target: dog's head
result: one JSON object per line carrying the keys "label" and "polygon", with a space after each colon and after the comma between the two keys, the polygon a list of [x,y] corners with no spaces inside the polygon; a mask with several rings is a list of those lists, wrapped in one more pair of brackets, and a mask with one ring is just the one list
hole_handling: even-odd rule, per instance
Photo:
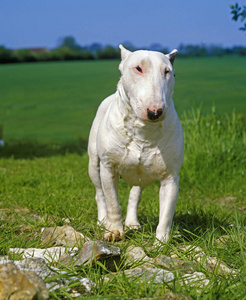
{"label": "dog's head", "polygon": [[143,120],[153,122],[163,121],[172,97],[174,83],[174,74],[173,63],[178,50],[174,50],[170,53],[166,55],[159,52],[142,50],[133,52],[129,51],[120,45],[122,59],[119,68],[122,75],[120,81],[127,96],[130,102],[131,107],[136,115]]}

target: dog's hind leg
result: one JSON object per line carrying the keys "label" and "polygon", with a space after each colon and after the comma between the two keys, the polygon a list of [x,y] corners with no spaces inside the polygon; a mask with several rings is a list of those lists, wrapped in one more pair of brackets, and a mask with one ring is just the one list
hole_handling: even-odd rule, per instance
{"label": "dog's hind leg", "polygon": [[142,188],[138,186],[133,186],[130,192],[129,197],[127,210],[127,214],[125,222],[125,227],[127,227],[131,229],[139,229],[140,227],[140,225],[138,221],[137,210],[138,212],[138,206],[141,199],[141,195],[143,188]]}
{"label": "dog's hind leg", "polygon": [[96,190],[96,194],[95,198],[97,203],[98,213],[98,225],[104,224],[106,223],[107,215],[107,207],[106,202],[101,183],[100,176],[100,163],[99,159],[97,155],[92,155],[94,156],[90,156],[89,163],[89,175],[94,185]]}

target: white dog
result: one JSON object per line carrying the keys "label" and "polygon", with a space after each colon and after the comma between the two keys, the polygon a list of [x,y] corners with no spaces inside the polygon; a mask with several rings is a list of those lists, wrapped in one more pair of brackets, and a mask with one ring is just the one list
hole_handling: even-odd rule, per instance
{"label": "white dog", "polygon": [[165,242],[169,239],[179,188],[179,172],[183,159],[183,131],[173,104],[172,98],[174,83],[174,73],[173,64],[177,49],[166,55],[152,51],[140,51],[130,52],[120,45],[122,61],[118,67],[122,75],[118,84],[116,93],[105,99],[99,107],[90,132],[88,149],[89,159],[89,175],[96,189],[96,198],[98,209],[98,221],[105,224],[106,232],[104,236],[107,240],[113,240],[124,237],[121,209],[118,200],[118,177],[120,176],[129,184],[133,186],[130,192],[125,227],[136,228],[140,226],[137,215],[138,206],[143,188],[157,180],[160,180],[159,203],[159,222],[156,232],[156,239]]}

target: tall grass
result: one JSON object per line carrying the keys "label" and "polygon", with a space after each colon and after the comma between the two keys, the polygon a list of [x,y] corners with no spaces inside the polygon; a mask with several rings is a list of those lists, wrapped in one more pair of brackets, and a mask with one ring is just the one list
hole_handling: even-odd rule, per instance
{"label": "tall grass", "polygon": [[[180,191],[174,219],[173,234],[166,246],[161,248],[152,248],[158,219],[158,196],[159,184],[155,183],[145,189],[139,207],[139,219],[142,226],[140,231],[129,234],[126,240],[117,244],[124,255],[128,246],[134,244],[143,248],[149,256],[156,257],[159,253],[168,255],[175,252],[181,259],[190,260],[190,253],[179,250],[180,246],[188,244],[200,247],[211,257],[216,256],[238,272],[236,276],[228,275],[217,275],[216,270],[211,274],[206,272],[200,262],[199,270],[204,272],[211,283],[199,293],[196,288],[189,285],[181,286],[177,279],[174,283],[162,284],[142,283],[137,279],[131,282],[123,275],[108,272],[98,264],[95,268],[83,267],[76,269],[72,266],[66,267],[62,265],[58,267],[79,277],[88,277],[97,283],[96,289],[92,291],[91,297],[150,298],[161,296],[169,291],[189,295],[194,299],[245,299],[246,271],[245,267],[246,235],[245,201],[246,197],[245,173],[246,161],[246,124],[242,115],[234,113],[230,115],[219,115],[213,107],[210,113],[204,114],[201,109],[191,110],[181,116],[181,120],[185,137],[185,149],[184,162],[180,174]],[[9,210],[0,210],[0,255],[7,255],[10,247],[40,247],[40,231],[42,227],[64,225],[64,219],[69,218],[73,227],[93,239],[102,239],[102,232],[96,223],[96,208],[94,188],[87,174],[88,158],[87,154],[70,153],[68,148],[66,152],[53,152],[50,157],[45,151],[40,157],[31,156],[24,159],[21,155],[17,158],[8,156],[0,159],[0,208],[9,208]],[[127,202],[130,187],[120,180],[119,189],[119,199],[125,217]],[[60,290],[51,293],[51,299],[67,298],[65,291]],[[216,241],[223,235],[227,236],[227,242],[221,244]],[[109,275],[112,281],[105,280],[105,275]],[[26,211],[19,208],[28,208],[30,212]],[[121,270],[125,269],[122,263]]]}
{"label": "tall grass", "polygon": [[181,173],[182,182],[185,187],[198,190],[201,194],[218,196],[233,195],[240,197],[245,193],[246,186],[241,183],[245,180],[246,156],[246,124],[243,116],[234,112],[230,114],[219,115],[213,106],[211,113],[203,114],[201,109],[191,110],[183,114],[182,122],[185,138],[185,150],[184,161]]}

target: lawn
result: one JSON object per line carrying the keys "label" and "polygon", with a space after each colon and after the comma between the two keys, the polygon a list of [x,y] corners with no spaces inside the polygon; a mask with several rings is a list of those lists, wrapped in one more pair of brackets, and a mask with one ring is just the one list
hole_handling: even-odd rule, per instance
{"label": "lawn", "polygon": [[[87,139],[92,121],[99,103],[107,96],[115,92],[117,82],[120,76],[118,69],[119,61],[86,61],[82,62],[42,63],[36,63],[9,65],[0,65],[0,125],[4,126],[3,132],[5,139],[35,139],[41,142],[50,141],[64,142],[73,141],[79,138]],[[234,110],[240,112],[246,113],[245,102],[246,86],[245,71],[246,57],[201,58],[189,59],[181,59],[177,58],[175,62],[176,74],[176,82],[174,96],[176,108],[180,116],[192,107],[203,107],[204,112],[209,111],[213,104],[220,113],[230,113]]]}
{"label": "lawn", "polygon": [[[185,246],[200,247],[209,257],[216,257],[235,270],[237,275],[229,274],[219,274],[217,269],[210,273],[204,271],[202,262],[199,262],[199,270],[204,272],[211,284],[200,291],[190,285],[180,285],[176,282],[153,284],[149,283],[141,284],[136,280],[130,282],[123,276],[107,270],[99,264],[93,267],[58,266],[65,274],[72,273],[79,277],[88,277],[96,283],[96,288],[82,298],[94,299],[108,297],[112,299],[155,298],[163,295],[169,291],[189,296],[193,299],[245,299],[246,273],[246,216],[246,187],[245,183],[246,153],[245,94],[246,90],[245,67],[246,59],[237,57],[223,58],[179,59],[175,60],[176,74],[176,82],[174,98],[183,128],[185,137],[185,153],[183,166],[180,173],[180,191],[174,219],[173,234],[168,243],[159,248],[152,248],[158,219],[158,199],[159,183],[154,184],[144,190],[142,199],[139,206],[139,220],[142,226],[139,231],[128,236],[124,241],[117,243],[124,256],[129,245],[141,246],[150,257],[155,257],[159,254],[171,255],[174,251],[180,259],[189,260],[188,254],[179,250]],[[98,105],[103,98],[114,92],[119,76],[117,61],[102,61],[98,62],[85,62],[30,64],[0,66],[1,83],[0,88],[0,124],[4,124],[4,135],[7,145],[0,148],[0,255],[7,255],[10,248],[42,247],[40,240],[41,227],[65,225],[65,219],[71,219],[70,225],[93,240],[102,239],[103,232],[96,224],[96,204],[94,198],[94,188],[87,174],[88,156],[85,150],[89,129]],[[125,217],[129,187],[120,179],[119,190],[119,200]],[[50,294],[51,299],[70,299],[64,288]],[[227,236],[227,240],[223,243],[218,242],[219,238]],[[113,281],[105,281],[108,275],[114,277]],[[62,142],[64,146],[58,147],[56,143]],[[119,271],[125,271],[125,267],[121,266]],[[20,216],[20,211],[29,212]]]}
{"label": "lawn", "polygon": [[[174,219],[173,235],[166,246],[153,248],[155,232],[158,221],[158,196],[159,184],[155,183],[145,189],[139,207],[139,220],[142,226],[139,231],[130,235],[123,241],[116,244],[124,256],[129,245],[141,246],[150,258],[160,254],[169,255],[175,253],[181,260],[190,261],[190,255],[210,282],[209,286],[198,291],[196,286],[178,284],[178,274],[175,282],[154,284],[150,283],[140,284],[137,280],[129,282],[122,274],[117,275],[98,263],[93,267],[79,267],[58,265],[64,272],[64,278],[69,278],[71,273],[80,278],[87,277],[97,284],[90,294],[84,294],[81,299],[93,299],[100,297],[112,297],[109,299],[156,298],[170,291],[190,296],[194,299],[245,299],[246,272],[245,265],[246,240],[245,169],[246,161],[245,148],[246,144],[245,125],[241,117],[235,114],[230,118],[223,117],[213,112],[204,117],[199,110],[189,112],[182,120],[186,141],[184,162],[180,175],[180,191]],[[40,239],[41,227],[62,226],[67,219],[71,220],[70,225],[93,240],[102,239],[103,232],[96,224],[97,213],[93,186],[87,174],[88,158],[87,154],[68,154],[30,159],[0,158],[0,242],[0,255],[7,255],[10,248],[43,248]],[[204,270],[202,262],[197,262],[193,251],[185,253],[179,249],[186,247],[199,247],[210,257],[216,257],[237,272],[236,276],[232,274],[220,274],[216,268],[212,273]],[[120,180],[119,189],[119,198],[124,217],[126,213],[127,201],[130,187]],[[50,293],[51,299],[70,299],[64,288]],[[123,272],[127,270],[122,264],[118,272]],[[226,236],[225,243],[218,242]],[[107,282],[108,275],[114,280]]]}

